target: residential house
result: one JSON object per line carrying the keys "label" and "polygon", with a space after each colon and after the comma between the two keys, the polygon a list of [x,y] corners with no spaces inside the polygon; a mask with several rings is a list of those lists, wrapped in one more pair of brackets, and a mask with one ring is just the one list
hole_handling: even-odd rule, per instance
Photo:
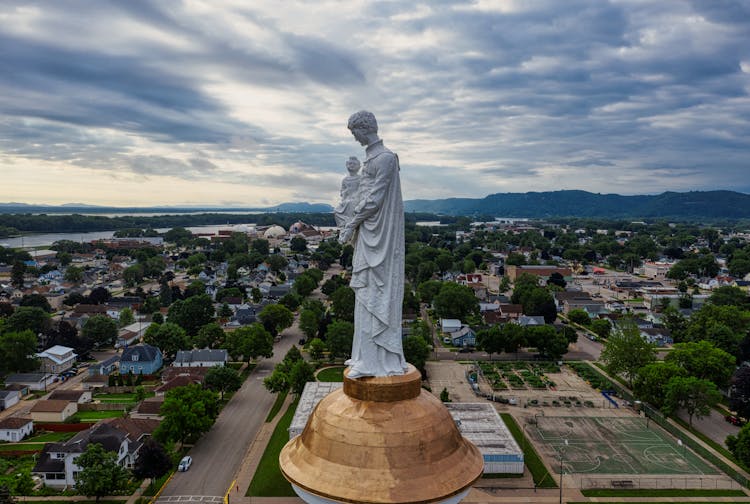
{"label": "residential house", "polygon": [[442,333],[451,333],[460,330],[462,324],[460,320],[456,319],[440,319],[441,329]]}
{"label": "residential house", "polygon": [[282,284],[280,285],[270,285],[268,292],[268,297],[272,299],[279,299],[291,291],[291,286],[288,284]]}
{"label": "residential house", "polygon": [[501,315],[511,320],[519,318],[523,313],[523,306],[520,304],[514,304],[500,303],[499,308]]}
{"label": "residential house", "polygon": [[72,348],[56,345],[36,355],[40,360],[40,369],[47,373],[54,373],[58,374],[68,370],[74,365],[77,357]]}
{"label": "residential house", "polygon": [[161,373],[161,379],[162,383],[166,383],[179,376],[190,376],[195,382],[204,383],[207,372],[212,368],[206,367],[177,367],[169,366]]}
{"label": "residential house", "polygon": [[472,347],[476,345],[476,333],[467,325],[463,325],[459,330],[449,333],[448,337],[452,345],[459,347]]}
{"label": "residential house", "polygon": [[78,433],[68,441],[57,443],[50,443],[46,444],[32,472],[42,478],[45,485],[58,488],[75,486],[75,477],[80,468],[74,461],[85,451],[89,444],[98,443],[107,451],[115,453],[117,463],[124,467],[132,467],[145,438],[151,434],[159,423],[152,420],[119,418],[115,419],[104,420],[85,430]]}
{"label": "residential house", "polygon": [[151,323],[152,322],[136,322],[120,329],[118,335],[117,340],[115,344],[115,348],[119,348],[128,346],[138,342],[142,339]]}
{"label": "residential house", "polygon": [[180,351],[177,352],[175,360],[171,365],[175,367],[204,367],[225,366],[228,359],[228,354],[226,349],[192,349],[194,350]]}
{"label": "residential house", "polygon": [[579,302],[585,302],[587,303],[593,301],[589,293],[579,290],[572,291],[569,290],[565,291],[559,291],[553,292],[553,296],[558,313],[564,311],[564,305],[566,301]]}
{"label": "residential house", "polygon": [[105,360],[89,366],[88,371],[89,376],[108,375],[116,369],[120,359],[120,355],[115,355]]}
{"label": "residential house", "polygon": [[92,400],[92,392],[89,390],[65,390],[59,389],[50,393],[47,398],[49,400],[64,400],[79,403],[77,404],[90,403]]}
{"label": "residential house", "polygon": [[33,432],[34,428],[33,420],[29,418],[13,417],[8,417],[0,420],[0,441],[18,442]]}
{"label": "residential house", "polygon": [[191,375],[180,375],[175,377],[167,382],[155,388],[154,392],[157,397],[163,396],[169,391],[179,387],[187,386],[193,384],[200,384],[201,382]]}
{"label": "residential house", "polygon": [[11,390],[5,389],[0,391],[0,412],[11,407],[16,404],[20,401],[20,393],[15,390]]}
{"label": "residential house", "polygon": [[529,316],[523,315],[514,321],[514,322],[524,327],[533,326],[541,326],[545,325],[545,321],[543,316]]}
{"label": "residential house", "polygon": [[[82,387],[86,390],[92,390],[102,388],[108,385],[108,376],[101,374],[96,374],[84,377],[82,381]],[[118,360],[119,360],[119,356],[116,356]]]}
{"label": "residential house", "polygon": [[77,403],[65,400],[43,400],[37,400],[35,405],[30,409],[31,418],[38,422],[63,422],[78,411]]}
{"label": "residential house", "polygon": [[160,409],[164,401],[164,397],[162,396],[147,398],[137,405],[135,409],[130,411],[130,418],[137,419],[152,419],[161,420],[161,416]]}
{"label": "residential house", "polygon": [[134,374],[153,374],[161,368],[163,364],[163,359],[161,351],[156,347],[146,344],[140,344],[126,348],[121,355],[119,367],[121,374],[133,373]]}
{"label": "residential house", "polygon": [[670,345],[674,342],[671,333],[668,329],[661,327],[652,327],[650,328],[646,328],[640,329],[640,334],[646,341],[659,347]]}
{"label": "residential house", "polygon": [[257,312],[255,308],[247,304],[242,304],[235,310],[234,314],[231,319],[231,322],[238,326],[247,325],[251,324],[256,322],[256,316]]}

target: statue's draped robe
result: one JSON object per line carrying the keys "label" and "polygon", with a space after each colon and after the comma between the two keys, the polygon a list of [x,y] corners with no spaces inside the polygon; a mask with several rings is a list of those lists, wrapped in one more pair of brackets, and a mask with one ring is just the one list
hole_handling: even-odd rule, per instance
{"label": "statue's draped robe", "polygon": [[360,179],[360,175],[350,175],[343,178],[340,193],[341,198],[339,204],[334,210],[334,216],[338,227],[343,228],[353,215],[355,206],[358,202],[358,194]]}
{"label": "statue's draped robe", "polygon": [[404,214],[400,183],[398,157],[383,146],[382,141],[378,141],[367,147],[367,157],[360,180],[359,194],[361,199],[355,209],[351,224],[356,229],[351,287],[355,290],[355,330],[353,342],[352,358],[346,363],[351,366],[349,377],[401,375],[406,371],[407,365],[403,354],[401,325],[404,282]]}

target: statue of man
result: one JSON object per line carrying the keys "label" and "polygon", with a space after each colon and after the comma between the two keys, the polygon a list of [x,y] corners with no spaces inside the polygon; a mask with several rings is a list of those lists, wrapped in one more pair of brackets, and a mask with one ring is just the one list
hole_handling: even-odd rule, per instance
{"label": "statue of man", "polygon": [[403,354],[401,325],[404,282],[404,214],[399,175],[399,161],[397,155],[385,147],[377,134],[378,128],[374,114],[361,110],[349,118],[348,127],[357,141],[366,148],[366,157],[360,180],[358,201],[351,218],[341,230],[340,241],[344,243],[354,239],[353,271],[350,285],[355,292],[354,336],[351,360],[347,361],[350,378],[399,375],[407,371],[407,364]]}
{"label": "statue of man", "polygon": [[358,192],[360,180],[358,173],[361,167],[359,160],[355,157],[351,155],[345,164],[349,174],[342,181],[340,193],[341,201],[334,210],[334,216],[338,227],[343,228],[353,215],[355,206],[358,202]]}

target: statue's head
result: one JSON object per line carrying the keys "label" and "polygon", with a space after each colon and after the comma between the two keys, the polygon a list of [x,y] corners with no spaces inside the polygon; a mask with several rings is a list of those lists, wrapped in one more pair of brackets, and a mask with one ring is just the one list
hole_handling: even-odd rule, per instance
{"label": "statue's head", "polygon": [[346,162],[346,167],[349,173],[349,174],[353,176],[357,174],[360,169],[361,164],[357,157],[351,156]]}
{"label": "statue's head", "polygon": [[367,145],[367,134],[377,134],[378,130],[377,122],[374,115],[370,112],[366,111],[359,111],[350,116],[348,123],[348,128],[359,143],[363,145]]}

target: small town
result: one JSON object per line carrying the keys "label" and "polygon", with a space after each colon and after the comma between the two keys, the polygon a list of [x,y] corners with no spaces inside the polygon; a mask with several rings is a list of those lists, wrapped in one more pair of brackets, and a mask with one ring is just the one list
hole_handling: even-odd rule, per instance
{"label": "small town", "polygon": [[[405,358],[422,372],[422,387],[444,402],[461,430],[482,452],[485,476],[475,483],[465,502],[509,502],[524,495],[556,502],[558,491],[567,501],[586,502],[595,497],[662,496],[746,497],[750,446],[748,360],[750,246],[747,231],[680,224],[613,221],[569,224],[519,219],[474,222],[464,219],[452,224],[407,223],[402,335]],[[60,241],[40,250],[3,249],[0,268],[3,388],[0,392],[1,485],[20,498],[84,495],[127,503],[200,501],[267,502],[295,495],[277,468],[280,447],[303,430],[316,403],[341,385],[343,363],[352,353],[354,293],[350,286],[352,247],[337,243],[334,231],[295,221],[290,227],[235,225],[207,236],[176,228],[162,234],[130,229],[111,239],[87,243]]]}

